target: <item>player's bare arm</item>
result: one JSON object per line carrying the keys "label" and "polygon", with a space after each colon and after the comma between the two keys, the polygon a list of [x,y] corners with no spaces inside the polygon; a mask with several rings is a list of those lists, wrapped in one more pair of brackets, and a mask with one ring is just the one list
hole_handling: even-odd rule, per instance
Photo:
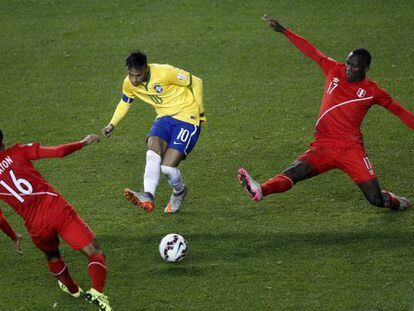
{"label": "player's bare arm", "polygon": [[94,142],[99,142],[99,136],[95,134],[90,134],[88,135],[83,139],[79,142],[84,146],[88,145]]}
{"label": "player's bare arm", "polygon": [[328,57],[324,53],[320,51],[308,41],[302,37],[296,34],[289,29],[280,24],[278,20],[268,16],[264,15],[261,19],[264,21],[275,31],[283,34],[305,55],[310,58],[318,64],[324,72],[326,74],[329,69],[328,65],[333,63],[328,60]]}
{"label": "player's bare arm", "polygon": [[16,237],[14,241],[16,249],[16,251],[18,254],[23,255],[23,252],[21,246],[22,239],[22,235],[20,234],[16,234]]}
{"label": "player's bare arm", "polygon": [[102,131],[103,135],[107,138],[109,138],[112,134],[113,130],[114,130],[116,125],[124,118],[128,111],[130,107],[130,104],[125,102],[122,99],[119,104],[117,106],[113,116],[111,120],[108,124]]}
{"label": "player's bare arm", "polygon": [[282,25],[280,24],[278,20],[272,18],[272,17],[265,15],[263,17],[262,15],[262,20],[268,24],[273,30],[280,33],[284,33],[286,30],[286,28]]}

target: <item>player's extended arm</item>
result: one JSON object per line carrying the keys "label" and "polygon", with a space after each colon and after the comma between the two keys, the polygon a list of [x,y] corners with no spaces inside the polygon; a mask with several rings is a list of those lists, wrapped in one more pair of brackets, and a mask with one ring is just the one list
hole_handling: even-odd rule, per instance
{"label": "player's extended arm", "polygon": [[385,108],[393,114],[401,119],[403,123],[412,129],[414,129],[414,115],[400,104],[393,99],[387,91],[381,88],[378,88],[375,93],[374,98],[375,103],[379,104]]}
{"label": "player's extended arm", "polygon": [[113,130],[114,130],[116,125],[124,118],[128,111],[130,107],[130,104],[125,102],[122,99],[117,106],[112,118],[108,125],[102,130],[103,135],[108,138],[112,135]]}
{"label": "player's extended arm", "polygon": [[200,114],[200,118],[204,123],[205,121],[205,112],[203,104],[203,80],[193,75],[192,76],[192,89],[195,100],[197,103],[199,107]]}
{"label": "player's extended arm", "polygon": [[0,211],[0,229],[14,242],[16,250],[17,253],[21,255],[23,254],[23,252],[21,248],[22,235],[19,234],[14,231],[3,214],[1,210]]}
{"label": "player's extended arm", "polygon": [[385,107],[393,114],[400,118],[404,124],[405,124],[410,128],[414,130],[414,114],[413,114],[398,103],[394,101],[391,102],[391,103],[386,106]]}
{"label": "player's extended arm", "polygon": [[279,21],[270,17],[266,15],[262,17],[262,20],[269,24],[270,27],[277,32],[282,33],[304,54],[313,60],[317,63],[324,69],[324,65],[320,62],[324,59],[328,59],[326,55],[317,49],[308,41],[302,37],[296,34],[279,23]]}
{"label": "player's extended arm", "polygon": [[99,141],[99,137],[95,134],[90,134],[80,141],[51,147],[47,147],[39,146],[36,157],[37,159],[46,158],[59,158],[64,157],[80,149],[84,146],[88,145],[96,141]]}

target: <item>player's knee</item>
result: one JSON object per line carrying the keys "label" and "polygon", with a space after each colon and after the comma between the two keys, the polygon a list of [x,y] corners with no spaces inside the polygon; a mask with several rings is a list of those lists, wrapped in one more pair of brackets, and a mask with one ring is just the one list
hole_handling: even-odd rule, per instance
{"label": "player's knee", "polygon": [[96,255],[100,255],[104,257],[105,259],[106,257],[106,256],[104,252],[100,249],[95,249],[95,251],[91,253],[91,255],[89,257]]}
{"label": "player's knee", "polygon": [[165,141],[158,137],[149,137],[147,141],[148,150],[151,151],[152,151],[161,157],[164,153],[166,149],[167,145],[167,144]]}
{"label": "player's knee", "polygon": [[100,254],[105,255],[103,251],[100,247],[99,245],[95,244],[91,250],[91,253],[94,254]]}
{"label": "player's knee", "polygon": [[170,149],[172,148],[168,149],[167,150],[164,155],[162,161],[162,165],[165,166],[176,168],[179,164],[183,158],[183,154],[179,151],[175,149]]}
{"label": "player's knee", "polygon": [[314,175],[314,171],[312,166],[307,162],[300,160],[296,160],[290,168],[286,169],[283,173],[284,174],[290,178],[294,184],[297,182],[307,179],[313,176]]}
{"label": "player's knee", "polygon": [[93,240],[93,241],[81,249],[80,250],[82,253],[88,257],[89,257],[96,254],[101,254],[105,256],[104,252],[101,249],[97,241],[95,240]]}
{"label": "player's knee", "polygon": [[84,249],[83,253],[89,258],[92,256],[98,255],[102,255],[102,256],[106,257],[105,253],[100,249],[98,248],[94,248],[94,247],[92,248]]}
{"label": "player's knee", "polygon": [[45,252],[46,259],[49,261],[53,261],[52,260],[60,258],[60,253],[59,249],[57,249],[49,252]]}

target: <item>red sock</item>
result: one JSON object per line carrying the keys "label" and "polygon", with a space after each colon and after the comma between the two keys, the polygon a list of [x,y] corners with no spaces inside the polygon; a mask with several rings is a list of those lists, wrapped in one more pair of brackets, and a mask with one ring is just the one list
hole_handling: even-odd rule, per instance
{"label": "red sock", "polygon": [[283,174],[280,174],[270,179],[261,185],[261,188],[263,196],[266,196],[273,193],[279,193],[284,192],[292,188],[293,186],[293,181],[287,176]]}
{"label": "red sock", "polygon": [[6,219],[0,211],[0,229],[8,236],[14,241],[16,240],[16,234],[9,224]]}
{"label": "red sock", "polygon": [[60,257],[58,260],[54,261],[49,261],[47,262],[49,267],[49,269],[54,276],[61,282],[66,286],[71,293],[76,293],[78,290],[78,286],[73,280],[70,275],[67,267],[63,260]]}
{"label": "red sock", "polygon": [[88,271],[93,284],[93,288],[102,293],[105,285],[107,269],[105,257],[106,256],[102,253],[96,253],[89,257],[89,260]]}

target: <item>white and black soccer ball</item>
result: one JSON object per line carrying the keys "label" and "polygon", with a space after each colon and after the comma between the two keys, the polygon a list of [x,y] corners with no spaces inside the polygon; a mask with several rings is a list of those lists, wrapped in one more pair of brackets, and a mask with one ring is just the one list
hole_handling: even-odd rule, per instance
{"label": "white and black soccer ball", "polygon": [[179,234],[172,233],[163,237],[159,245],[159,251],[160,255],[164,261],[169,262],[176,262],[180,261],[184,258],[188,251],[188,242]]}

